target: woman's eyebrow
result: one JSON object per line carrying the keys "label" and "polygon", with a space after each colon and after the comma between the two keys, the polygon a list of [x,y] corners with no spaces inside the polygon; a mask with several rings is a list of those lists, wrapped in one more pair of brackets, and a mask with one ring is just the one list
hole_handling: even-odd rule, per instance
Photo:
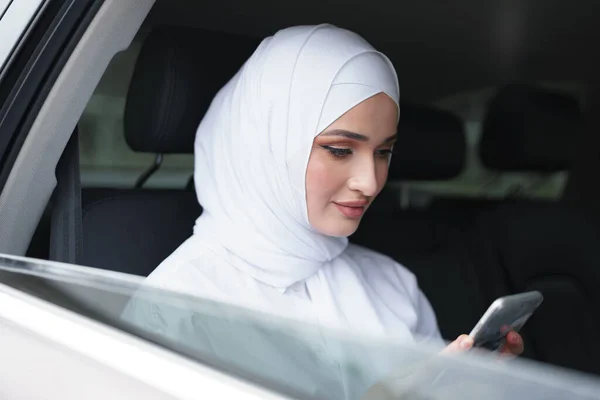
{"label": "woman's eyebrow", "polygon": [[355,140],[364,142],[368,142],[369,138],[367,136],[357,133],[345,130],[340,129],[337,129],[333,130],[324,132],[321,136],[339,136],[344,137]]}
{"label": "woman's eyebrow", "polygon": [[[357,133],[341,129],[337,129],[325,132],[320,136],[339,136],[363,142],[367,142],[370,140],[367,136]],[[394,141],[397,137],[397,132],[391,136],[385,139],[382,143],[389,143]]]}

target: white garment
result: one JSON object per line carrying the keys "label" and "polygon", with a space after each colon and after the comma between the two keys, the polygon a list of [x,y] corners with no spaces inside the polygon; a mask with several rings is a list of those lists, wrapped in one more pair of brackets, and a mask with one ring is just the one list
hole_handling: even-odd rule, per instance
{"label": "white garment", "polygon": [[[185,242],[146,279],[146,283],[150,286],[262,311],[281,317],[323,326],[334,325],[323,319],[327,316],[321,312],[320,295],[311,290],[312,285],[301,282],[289,286],[284,293],[280,289],[264,283],[237,269],[210,249],[201,238],[193,236]],[[415,277],[411,272],[388,257],[351,243],[343,253],[349,267],[341,276],[353,275],[360,279],[361,285],[358,290],[342,288],[348,297],[365,296],[369,299],[364,304],[355,304],[356,315],[376,313],[390,325],[398,328],[393,332],[399,339],[412,341],[413,336],[419,339],[442,343],[439,334],[434,313],[427,299],[419,289]],[[351,327],[357,332],[372,333],[367,327],[359,325]],[[331,269],[325,276],[335,278],[336,272]],[[365,320],[365,324],[374,317],[368,316]]]}
{"label": "white garment", "polygon": [[[347,238],[330,237],[319,233],[308,222],[305,185],[306,170],[314,137],[345,112],[371,96],[383,92],[399,103],[399,90],[395,71],[390,61],[356,34],[330,25],[289,27],[264,40],[252,56],[216,96],[198,129],[195,146],[195,181],[197,196],[205,211],[196,222],[194,235],[156,269],[147,280],[151,285],[255,309],[324,326],[330,326],[377,335],[388,335],[409,341],[417,336],[441,342],[433,310],[418,286],[413,274],[390,258],[364,248],[348,244]],[[142,311],[131,304],[126,313],[131,320],[143,321]]]}
{"label": "white garment", "polygon": [[[411,337],[418,322],[434,327],[435,319],[429,309],[417,316],[415,304],[419,301],[417,288],[385,290],[387,269],[402,271],[395,274],[407,275],[404,269],[388,258],[379,257],[379,263],[372,263],[373,255],[359,251],[347,252],[347,238],[328,237],[318,232],[309,225],[306,205],[305,176],[313,140],[320,130],[357,104],[376,93],[385,92],[398,103],[399,91],[396,75],[391,62],[357,34],[328,25],[288,28],[263,41],[256,51],[235,76],[217,95],[198,129],[195,147],[195,181],[198,198],[205,211],[195,225],[194,237],[199,239],[229,266],[263,284],[284,290],[297,282],[304,282],[311,299],[320,313],[319,322],[324,325],[349,326],[353,328]],[[321,118],[324,109],[338,111],[338,115]],[[365,283],[368,275],[373,275],[377,286],[372,287]],[[335,98],[335,104],[324,106],[329,93]],[[169,263],[178,264],[180,260],[171,257]],[[280,307],[267,302],[265,308]],[[335,95],[343,91],[345,96]]]}

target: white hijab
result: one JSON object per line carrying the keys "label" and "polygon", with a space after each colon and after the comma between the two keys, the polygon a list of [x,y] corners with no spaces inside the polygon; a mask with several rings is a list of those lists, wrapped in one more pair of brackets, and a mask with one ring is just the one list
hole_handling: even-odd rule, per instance
{"label": "white hijab", "polygon": [[398,103],[398,84],[392,64],[357,34],[328,25],[297,27],[286,29],[265,40],[233,79],[219,92],[198,129],[195,146],[195,181],[198,198],[205,211],[197,221],[195,231],[197,235],[215,235],[218,242],[236,256],[235,265],[256,279],[273,286],[284,288],[313,275],[325,264],[339,256],[347,246],[347,239],[326,236],[315,231],[308,222],[305,176],[313,140],[322,130],[355,105],[379,92],[385,92]]}
{"label": "white hijab", "polygon": [[[263,41],[252,56],[216,96],[198,129],[195,144],[195,183],[198,199],[204,210],[194,229],[194,239],[199,240],[234,268],[258,281],[284,292],[290,285],[305,283],[311,300],[318,308],[320,324],[349,326],[379,333],[395,333],[408,338],[417,324],[418,292],[412,274],[389,258],[348,244],[347,238],[326,236],[313,229],[308,220],[305,177],[313,140],[321,131],[354,106],[374,95],[384,92],[399,104],[398,80],[391,62],[357,34],[329,25],[294,27],[282,30]],[[405,290],[405,274],[411,282]]]}

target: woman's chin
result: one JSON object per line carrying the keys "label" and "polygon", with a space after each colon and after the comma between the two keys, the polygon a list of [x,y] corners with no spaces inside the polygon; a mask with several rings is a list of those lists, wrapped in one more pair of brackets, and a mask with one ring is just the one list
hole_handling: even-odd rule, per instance
{"label": "woman's chin", "polygon": [[352,235],[358,228],[361,219],[335,218],[335,220],[327,221],[327,224],[318,224],[321,226],[315,227],[319,232],[325,235],[333,237],[348,237]]}

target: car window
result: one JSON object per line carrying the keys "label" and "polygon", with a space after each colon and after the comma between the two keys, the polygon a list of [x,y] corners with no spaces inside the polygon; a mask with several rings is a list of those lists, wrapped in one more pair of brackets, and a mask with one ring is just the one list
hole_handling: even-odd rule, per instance
{"label": "car window", "polygon": [[[127,275],[73,266],[1,257],[0,262],[0,282],[173,351],[202,364],[277,391],[293,398],[383,398],[367,391],[376,382],[386,393],[397,393],[400,398],[456,399],[460,398],[513,399],[587,399],[600,398],[600,385],[598,379],[539,365],[521,362],[503,363],[473,353],[468,357],[436,356],[437,351],[422,343],[403,343],[318,327],[260,313],[211,300],[198,298],[141,285],[141,279]],[[146,314],[126,311],[134,304],[153,311]]]}

